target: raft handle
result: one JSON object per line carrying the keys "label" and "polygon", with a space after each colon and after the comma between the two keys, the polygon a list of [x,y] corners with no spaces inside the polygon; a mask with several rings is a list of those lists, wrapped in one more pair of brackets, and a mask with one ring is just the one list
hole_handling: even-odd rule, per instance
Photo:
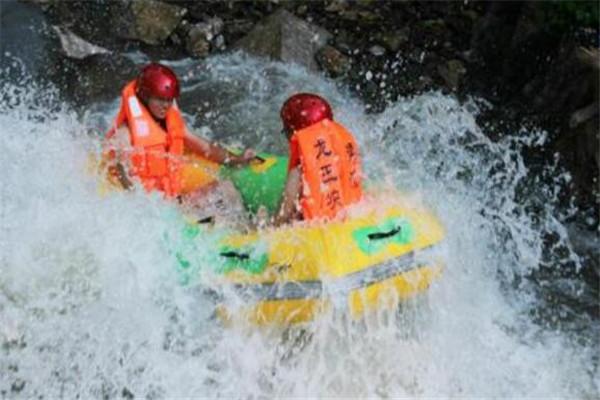
{"label": "raft handle", "polygon": [[367,236],[369,240],[379,240],[388,238],[400,233],[402,228],[399,226],[395,228],[388,232],[380,232],[368,234]]}
{"label": "raft handle", "polygon": [[246,260],[250,259],[250,256],[247,254],[242,253],[238,253],[234,251],[228,251],[226,252],[221,252],[220,255],[227,258],[233,258],[241,260]]}
{"label": "raft handle", "polygon": [[197,224],[210,224],[214,223],[214,219],[215,220],[213,216],[209,216],[204,218],[203,218],[196,221]]}

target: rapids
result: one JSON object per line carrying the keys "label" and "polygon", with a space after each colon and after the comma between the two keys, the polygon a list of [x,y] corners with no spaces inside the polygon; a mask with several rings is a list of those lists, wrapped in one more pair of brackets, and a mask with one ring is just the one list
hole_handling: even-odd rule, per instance
{"label": "rapids", "polygon": [[[67,397],[224,397],[247,398],[313,396],[394,397],[543,397],[592,399],[599,397],[598,342],[600,324],[584,307],[597,307],[597,293],[579,276],[580,260],[570,247],[563,219],[578,210],[558,206],[558,193],[570,176],[553,164],[534,174],[527,168],[521,153],[545,146],[546,132],[525,130],[493,143],[474,118],[486,103],[475,98],[461,105],[455,98],[436,93],[401,99],[377,115],[365,114],[363,106],[346,89],[298,67],[254,59],[237,54],[210,58],[203,62],[185,60],[169,64],[184,78],[181,106],[195,130],[208,137],[272,152],[286,151],[277,114],[284,99],[295,91],[316,91],[331,100],[336,118],[354,132],[361,146],[366,172],[371,178],[416,193],[439,217],[448,231],[442,252],[445,262],[444,276],[421,298],[404,305],[396,314],[384,313],[354,323],[338,310],[307,326],[287,329],[224,328],[212,315],[213,300],[201,289],[208,281],[189,287],[179,285],[174,260],[163,238],[180,227],[174,208],[157,196],[117,193],[99,196],[96,177],[88,171],[89,153],[98,154],[100,137],[115,113],[118,99],[80,112],[58,98],[56,90],[26,78],[3,80],[0,89],[0,113],[2,165],[0,291],[0,397],[46,398]],[[535,274],[542,268],[562,271],[560,282]],[[549,294],[565,301],[547,302]]]}

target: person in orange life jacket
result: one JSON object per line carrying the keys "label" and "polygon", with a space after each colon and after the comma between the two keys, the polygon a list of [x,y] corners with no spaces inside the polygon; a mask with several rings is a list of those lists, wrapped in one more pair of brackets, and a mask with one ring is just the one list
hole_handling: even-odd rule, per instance
{"label": "person in orange life jacket", "polygon": [[314,94],[301,93],[292,96],[283,104],[280,115],[290,146],[290,155],[287,180],[280,210],[274,220],[275,226],[295,220],[332,219],[348,206],[362,200],[361,166],[358,146],[353,136],[340,124],[334,121],[331,106],[322,98]]}
{"label": "person in orange life jacket", "polygon": [[[239,155],[233,154],[222,147],[192,134],[188,131],[175,102],[180,90],[178,80],[174,72],[164,65],[153,63],[143,68],[137,79],[130,82],[123,90],[120,110],[113,128],[106,135],[109,158],[115,162],[109,166],[109,175],[116,179],[126,190],[132,187],[132,177],[138,178],[147,191],[157,190],[172,198],[187,194],[183,177],[185,168],[184,151],[189,151],[212,163],[232,165],[246,165],[256,157],[255,152],[250,149]],[[197,189],[207,192],[221,184],[215,180],[217,168],[213,168],[212,173],[208,170],[208,176],[201,178]],[[225,191],[235,191],[232,184],[228,182],[222,184],[232,186]]]}

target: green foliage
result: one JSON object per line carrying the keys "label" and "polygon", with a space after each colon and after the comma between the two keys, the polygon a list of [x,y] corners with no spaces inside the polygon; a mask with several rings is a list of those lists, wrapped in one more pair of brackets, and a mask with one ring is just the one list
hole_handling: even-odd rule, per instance
{"label": "green foliage", "polygon": [[600,2],[596,1],[564,0],[554,0],[542,3],[545,13],[547,23],[549,28],[564,31],[580,28],[585,28],[589,27],[598,29],[600,22]]}

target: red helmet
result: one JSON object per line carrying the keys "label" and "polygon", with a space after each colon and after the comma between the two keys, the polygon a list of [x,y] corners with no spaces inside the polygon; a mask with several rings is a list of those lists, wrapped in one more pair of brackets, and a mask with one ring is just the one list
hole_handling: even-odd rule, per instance
{"label": "red helmet", "polygon": [[137,91],[140,96],[146,98],[151,96],[169,99],[173,99],[178,97],[180,92],[179,83],[176,75],[171,69],[163,65],[156,63],[151,63],[143,68],[137,80]]}
{"label": "red helmet", "polygon": [[324,119],[328,119],[333,120],[333,114],[330,106],[327,101],[318,95],[307,93],[300,93],[292,96],[286,100],[282,107],[280,114],[285,130],[289,132],[302,129],[314,124]]}

